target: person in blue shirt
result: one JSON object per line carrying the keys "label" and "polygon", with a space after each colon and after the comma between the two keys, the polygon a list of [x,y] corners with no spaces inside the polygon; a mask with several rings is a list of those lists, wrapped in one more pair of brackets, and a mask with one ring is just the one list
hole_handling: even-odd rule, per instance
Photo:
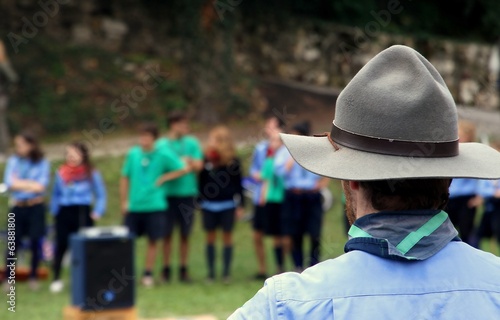
{"label": "person in blue shirt", "polygon": [[[66,147],[66,158],[65,163],[61,165],[55,173],[54,182],[50,206],[50,211],[55,217],[56,243],[56,247],[53,267],[54,279],[50,286],[50,291],[56,293],[62,291],[63,287],[63,283],[60,279],[62,260],[67,249],[70,236],[81,228],[92,226],[94,221],[99,219],[104,213],[106,208],[106,190],[100,173],[93,167],[87,146],[80,142],[74,142]],[[94,204],[93,208],[90,206]]]}
{"label": "person in blue shirt", "polygon": [[[50,175],[50,169],[49,162],[45,159],[36,135],[28,130],[15,136],[14,143],[15,154],[8,159],[4,175],[4,182],[8,188],[13,205],[10,212],[15,216],[15,249],[13,255],[8,255],[9,258],[16,257],[20,244],[21,238],[28,237],[30,240],[31,262],[30,281],[30,287],[34,290],[38,289],[37,275],[37,271],[41,256],[40,242],[46,231],[45,210],[45,204],[46,189],[49,183]],[[7,268],[7,279],[9,279],[9,268]]]}
{"label": "person in blue shirt", "polygon": [[[255,277],[258,280],[264,280],[267,278],[266,271],[266,262],[264,244],[264,236],[269,216],[266,215],[264,204],[261,203],[261,190],[263,182],[261,176],[263,167],[269,147],[269,138],[283,131],[285,126],[284,120],[275,115],[271,115],[266,120],[264,128],[264,134],[267,139],[258,143],[255,147],[252,157],[249,173],[255,184],[255,188],[253,194],[253,198],[254,210],[252,228],[253,226],[253,237],[257,260],[258,266],[258,271]],[[276,255],[280,255],[279,251]]]}
{"label": "person in blue shirt", "polygon": [[232,314],[228,319],[353,319],[357,320],[372,319],[475,319],[498,320],[500,315],[500,257],[474,248],[462,241],[444,209],[448,201],[451,178],[466,177],[481,179],[500,179],[500,152],[481,143],[458,143],[457,110],[454,100],[443,79],[429,61],[415,50],[401,45],[394,45],[378,54],[361,69],[341,92],[335,103],[335,118],[328,133],[312,137],[287,134],[280,135],[296,162],[313,173],[340,180],[346,197],[346,213],[350,222],[349,239],[344,247],[345,254],[319,263],[300,273],[288,272],[269,278],[255,296]]}
{"label": "person in blue shirt", "polygon": [[[285,255],[292,254],[294,266],[296,271],[301,272],[304,264],[303,247],[303,239],[305,234],[309,234],[311,241],[310,254],[306,263],[310,266],[314,265],[319,262],[320,246],[320,238],[321,232],[323,211],[320,190],[328,185],[329,180],[304,169],[294,160],[286,148],[283,148],[277,157],[276,164],[276,173],[285,179],[285,198],[282,217],[283,239]],[[291,131],[292,134],[310,136],[310,124],[307,120],[294,125]]]}

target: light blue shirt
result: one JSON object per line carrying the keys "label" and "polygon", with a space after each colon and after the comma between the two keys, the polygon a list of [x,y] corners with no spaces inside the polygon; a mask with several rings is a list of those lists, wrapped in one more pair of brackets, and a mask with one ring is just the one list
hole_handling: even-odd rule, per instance
{"label": "light blue shirt", "polygon": [[[10,190],[14,179],[35,181],[47,188],[50,178],[50,166],[48,160],[42,159],[35,163],[28,159],[14,155],[8,159],[4,174],[4,182]],[[44,195],[44,192],[38,193],[33,192],[17,191],[11,190],[11,196],[14,200],[19,201],[32,199]]]}
{"label": "light blue shirt", "polygon": [[309,171],[305,169],[295,162],[292,167],[288,172],[286,169],[286,164],[288,160],[292,157],[287,148],[283,147],[278,150],[276,155],[275,162],[275,171],[277,175],[283,177],[285,185],[285,189],[291,189],[312,190],[316,188],[318,182],[321,178],[320,176]]}
{"label": "light blue shirt", "polygon": [[478,193],[481,197],[485,198],[489,198],[494,197],[495,193],[499,190],[500,190],[500,180],[480,180],[478,184]]}
{"label": "light blue shirt", "polygon": [[479,186],[479,180],[475,179],[465,178],[457,178],[452,181],[449,189],[450,197],[451,198],[462,196],[468,196],[477,195]]}
{"label": "light blue shirt", "polygon": [[94,170],[92,174],[92,179],[86,179],[77,181],[70,183],[65,183],[58,172],[56,171],[50,206],[52,215],[57,215],[61,206],[78,205],[90,205],[94,203],[93,211],[100,217],[104,214],[106,207],[106,189],[99,171]]}
{"label": "light blue shirt", "polygon": [[302,274],[294,273],[287,273],[275,276],[267,280],[263,288],[250,300],[233,314],[228,319],[354,319],[358,320],[369,319],[440,319],[444,320],[467,319],[495,320],[500,319],[500,259],[493,255],[473,248],[462,242],[450,242],[441,250],[430,258],[420,261],[399,261],[383,258],[361,251],[352,251],[334,259],[328,260],[306,270]]}
{"label": "light blue shirt", "polygon": [[[249,171],[250,175],[253,176],[256,174],[260,174],[267,154],[268,145],[269,145],[268,141],[261,141],[256,145],[253,153]],[[255,187],[253,191],[253,203],[258,205],[260,198],[261,190],[262,186],[262,182],[255,182]]]}

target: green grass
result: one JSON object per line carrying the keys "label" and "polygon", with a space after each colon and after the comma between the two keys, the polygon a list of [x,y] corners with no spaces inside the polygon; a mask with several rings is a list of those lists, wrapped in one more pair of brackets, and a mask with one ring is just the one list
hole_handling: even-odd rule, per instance
{"label": "green grass", "polygon": [[[263,284],[250,278],[258,271],[252,241],[251,222],[241,221],[236,224],[234,235],[234,254],[231,284],[225,285],[218,281],[212,284],[206,284],[205,250],[204,233],[201,226],[201,215],[197,213],[191,239],[190,270],[194,283],[189,285],[178,283],[178,238],[175,239],[172,265],[174,281],[170,284],[158,285],[150,290],[137,285],[136,300],[140,318],[158,318],[170,316],[205,314],[209,313],[223,319],[255,294]],[[70,303],[70,288],[68,280],[70,270],[66,269],[63,276],[66,286],[62,294],[52,294],[47,290],[51,281],[44,281],[39,292],[31,292],[25,283],[18,283],[16,289],[16,314],[6,312],[7,304],[3,302],[0,311],[0,319],[45,319],[62,319],[62,309]],[[118,181],[119,173],[123,157],[114,158],[101,158],[96,160],[96,165],[103,175],[108,190],[108,209],[105,216],[97,223],[101,226],[121,224],[122,218],[119,212]],[[345,238],[342,226],[341,204],[337,202],[332,210],[325,215],[322,254],[323,259],[336,257],[342,253]],[[136,246],[136,272],[138,276],[142,270],[145,248],[145,239],[139,239]],[[271,240],[266,239],[267,263],[269,272],[274,271],[274,262],[271,249]],[[339,183],[332,182],[332,190],[338,195],[340,191]],[[155,273],[157,279],[161,268],[161,261],[158,257]],[[3,196],[0,200],[1,208],[7,208],[6,200]],[[220,275],[221,267],[220,263],[221,253],[219,249],[217,267]],[[59,165],[57,161],[51,164],[53,170]],[[52,224],[52,216],[48,220]],[[244,157],[249,158],[247,153]],[[3,171],[3,164],[0,168]]]}
{"label": "green grass", "polygon": [[[204,236],[201,226],[201,218],[199,212],[196,217],[191,242],[190,271],[195,283],[188,285],[177,282],[177,268],[174,269],[174,281],[167,285],[158,285],[150,290],[137,285],[136,300],[140,318],[158,318],[170,316],[180,316],[202,314],[212,314],[223,320],[233,311],[254,295],[261,286],[262,282],[251,280],[257,269],[252,240],[251,223],[242,221],[237,223],[234,233],[234,245],[235,249],[232,272],[232,283],[227,285],[217,282],[210,285],[205,283],[206,270],[204,252],[205,245]],[[7,311],[7,304],[1,299],[0,319],[56,320],[62,318],[62,309],[70,303],[70,287],[68,282],[69,270],[65,269],[64,276],[66,287],[62,294],[52,294],[48,292],[49,281],[43,282],[39,292],[31,292],[25,283],[17,283],[17,306],[15,315]],[[331,181],[331,187],[336,199],[333,209],[326,213],[323,226],[321,255],[323,259],[334,258],[343,253],[343,247],[346,239],[343,228],[343,214],[340,201],[340,184],[336,181]],[[98,224],[102,226],[120,224],[122,219],[118,209],[118,180],[122,157],[97,159],[96,164],[102,173],[107,185],[109,203],[107,213]],[[136,273],[141,272],[144,258],[145,240],[139,239],[136,248]],[[266,241],[267,255],[267,264],[269,272],[274,271],[270,239]],[[178,265],[177,240],[174,246],[173,267]],[[160,259],[158,258],[155,273],[157,279],[161,268]],[[498,250],[497,246],[486,243],[486,248],[494,252]],[[7,208],[5,198],[0,198],[2,208]],[[248,162],[248,153],[241,156]],[[222,257],[219,250],[218,261]],[[55,169],[58,163],[53,163]]]}

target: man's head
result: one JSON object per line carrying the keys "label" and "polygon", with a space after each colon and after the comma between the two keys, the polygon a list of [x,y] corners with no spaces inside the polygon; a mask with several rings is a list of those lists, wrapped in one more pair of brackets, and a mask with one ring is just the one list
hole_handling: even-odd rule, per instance
{"label": "man's head", "polygon": [[449,196],[448,189],[452,179],[416,179],[394,180],[354,181],[342,181],[342,185],[346,198],[346,214],[351,225],[358,218],[367,214],[382,211],[424,210],[433,209],[445,209]]}
{"label": "man's head", "polygon": [[[417,197],[414,192],[422,189],[419,184],[428,179],[474,178],[481,179],[500,179],[500,153],[488,146],[478,143],[459,143],[458,120],[457,108],[452,96],[443,79],[434,66],[424,57],[416,51],[406,46],[395,45],[379,53],[364,66],[341,92],[336,101],[335,114],[330,133],[313,137],[285,134],[280,135],[296,162],[313,173],[336,179],[350,181],[414,181],[407,188],[405,183],[389,183],[390,187],[403,192],[411,191],[413,197]],[[439,191],[438,198],[447,191]],[[352,191],[357,188],[348,188]],[[391,198],[389,204],[395,199]]]}
{"label": "man's head", "polygon": [[171,133],[172,133],[177,136],[182,136],[188,134],[190,130],[189,123],[189,119],[186,113],[181,111],[173,111],[168,115],[167,120],[167,126]]}
{"label": "man's head", "polygon": [[159,135],[159,131],[157,126],[153,123],[149,122],[145,122],[145,123],[140,124],[138,129],[139,137],[139,144],[143,150],[149,150],[153,149],[154,145],[155,142]]}

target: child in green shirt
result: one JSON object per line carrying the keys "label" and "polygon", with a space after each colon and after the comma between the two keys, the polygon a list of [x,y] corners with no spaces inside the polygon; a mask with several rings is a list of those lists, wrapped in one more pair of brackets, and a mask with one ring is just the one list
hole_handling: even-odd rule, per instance
{"label": "child in green shirt", "polygon": [[141,126],[139,132],[139,145],[130,149],[127,155],[121,172],[120,191],[122,212],[125,216],[125,224],[135,236],[147,235],[148,239],[144,276],[142,280],[144,286],[153,286],[152,270],[156,256],[156,250],[157,240],[163,237],[166,229],[165,222],[165,215],[168,205],[162,185],[166,182],[184,175],[189,170],[177,156],[167,150],[160,150],[153,147],[158,134],[158,128],[153,124],[146,123]]}

